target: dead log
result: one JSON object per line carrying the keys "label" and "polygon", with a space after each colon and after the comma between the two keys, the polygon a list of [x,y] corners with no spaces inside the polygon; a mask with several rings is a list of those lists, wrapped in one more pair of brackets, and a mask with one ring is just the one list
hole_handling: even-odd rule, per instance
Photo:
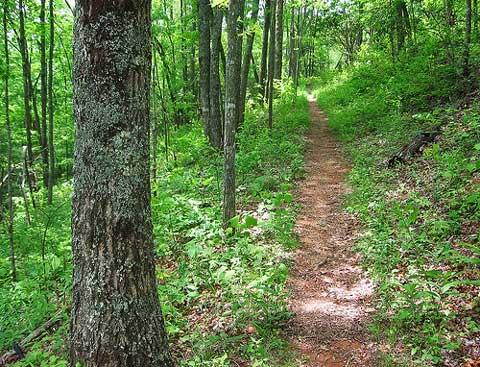
{"label": "dead log", "polygon": [[408,144],[407,144],[397,153],[390,158],[387,162],[387,166],[390,168],[394,167],[397,163],[405,163],[410,158],[414,156],[422,150],[424,146],[433,142],[437,136],[441,134],[441,130],[437,130],[430,132],[422,132],[415,136],[413,140]]}

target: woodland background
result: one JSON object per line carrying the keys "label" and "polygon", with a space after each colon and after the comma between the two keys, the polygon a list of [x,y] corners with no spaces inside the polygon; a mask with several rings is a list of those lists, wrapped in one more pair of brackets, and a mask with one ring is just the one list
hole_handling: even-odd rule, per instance
{"label": "woodland background", "polygon": [[[219,150],[223,143],[223,92],[228,80],[225,74],[226,29],[223,19],[226,3],[190,0],[152,1],[153,60],[151,95],[151,159],[152,205],[161,300],[174,355],[184,366],[292,366],[297,358],[281,335],[291,314],[287,311],[285,285],[292,251],[297,245],[293,227],[297,208],[292,194],[296,180],[303,178],[303,134],[308,127],[307,88],[315,94],[352,161],[351,194],[345,206],[362,221],[364,230],[357,247],[378,284],[377,318],[371,329],[384,345],[382,363],[387,366],[476,366],[480,358],[479,282],[480,156],[480,111],[478,100],[480,41],[478,4],[476,0],[364,0],[340,1],[246,0],[239,101],[244,111],[237,130],[236,189],[237,211],[229,214],[227,229],[223,225],[222,202],[224,157]],[[72,103],[72,58],[73,4],[57,0],[3,0],[1,64],[3,106],[0,113],[0,352],[8,349],[53,316],[53,327],[28,344],[27,357],[16,365],[65,366],[71,281],[71,205],[74,134]],[[435,137],[419,153],[403,156],[391,166],[385,163],[403,147],[428,133]]]}

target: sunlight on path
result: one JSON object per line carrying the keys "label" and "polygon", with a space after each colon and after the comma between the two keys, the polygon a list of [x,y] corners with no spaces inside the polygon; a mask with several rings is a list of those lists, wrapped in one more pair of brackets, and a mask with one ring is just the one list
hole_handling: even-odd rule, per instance
{"label": "sunlight on path", "polygon": [[301,245],[297,252],[289,284],[292,294],[289,307],[295,314],[289,329],[291,343],[307,358],[303,366],[314,367],[332,367],[375,366],[375,346],[369,338],[367,327],[373,310],[370,304],[374,291],[373,284],[359,265],[359,257],[352,249],[356,235],[357,223],[354,217],[349,215],[342,210],[342,200],[347,190],[344,180],[349,168],[336,141],[327,126],[327,117],[319,110],[314,96],[309,93],[308,98],[310,107],[311,127],[307,137],[306,178],[300,185],[297,193],[298,201],[304,206],[295,225]]}

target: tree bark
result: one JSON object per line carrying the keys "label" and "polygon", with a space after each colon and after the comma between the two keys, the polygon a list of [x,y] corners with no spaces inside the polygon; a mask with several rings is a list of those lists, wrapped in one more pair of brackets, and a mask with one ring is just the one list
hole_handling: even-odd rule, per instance
{"label": "tree bark", "polygon": [[240,74],[241,68],[242,46],[242,28],[244,5],[244,0],[229,0],[229,4],[227,18],[227,26],[228,48],[226,62],[225,97],[224,158],[224,179],[223,210],[224,224],[227,225],[230,219],[234,217],[236,213],[235,192],[235,156],[236,152],[235,139],[235,135],[238,122],[239,111]]}
{"label": "tree bark", "polygon": [[42,152],[43,178],[44,186],[48,188],[49,170],[48,145],[47,134],[47,69],[46,46],[46,0],[41,0],[40,17],[41,28],[40,43],[40,57],[41,69],[40,73],[41,103],[41,124],[40,139]]}
{"label": "tree bark", "polygon": [[272,0],[265,0],[264,17],[264,23],[262,43],[260,74],[259,78],[260,80],[260,85],[262,96],[266,97],[266,84],[265,84],[267,73],[268,52],[269,38],[269,34],[271,27],[271,21],[272,15],[271,4]]}
{"label": "tree bark", "polygon": [[[31,87],[30,82],[31,78],[30,73],[30,67],[26,37],[25,28],[25,8],[23,0],[18,0],[19,14],[19,21],[20,25],[18,41],[22,60],[23,82],[24,117],[24,125],[26,133],[27,149],[27,157],[30,167],[33,163],[34,157],[33,158],[32,137],[32,114],[30,102],[31,100]],[[27,180],[31,180],[29,176]]]}
{"label": "tree bark", "polygon": [[220,101],[221,97],[220,64],[220,52],[223,17],[223,10],[217,7],[218,8],[213,9],[213,14],[211,32],[211,44],[210,67],[210,100],[209,130],[210,143],[215,147],[220,149],[223,145],[223,121]]}
{"label": "tree bark", "polygon": [[203,122],[205,135],[211,142],[210,125],[209,127],[210,117],[210,75],[211,61],[210,57],[211,53],[210,46],[211,39],[210,28],[211,8],[209,0],[199,0],[198,7],[199,5],[199,17],[198,21],[199,29],[199,66],[200,70],[199,85],[199,94],[201,118]]}
{"label": "tree bark", "polygon": [[3,12],[4,54],[5,71],[4,72],[4,94],[5,124],[6,128],[8,145],[7,160],[7,172],[8,176],[7,183],[8,209],[9,216],[7,228],[9,243],[9,248],[11,265],[12,279],[15,283],[17,279],[16,260],[15,256],[14,237],[14,216],[13,193],[12,181],[13,175],[13,154],[12,131],[10,119],[9,89],[10,67],[10,58],[8,42],[8,0],[3,0]]}
{"label": "tree bark", "polygon": [[479,19],[478,12],[478,0],[473,0],[472,13],[473,31],[473,35],[474,41],[478,41],[478,29],[479,31],[478,22],[478,17]]}
{"label": "tree bark", "polygon": [[70,338],[70,364],[91,367],[124,367],[139,366],[172,367],[173,363],[168,350],[167,339],[157,293],[150,199],[149,156],[149,103],[151,68],[151,1],[78,0],[76,4],[74,34],[74,105],[76,134],[72,230],[73,263],[74,267]]}
{"label": "tree bark", "polygon": [[[248,82],[248,78],[251,60],[252,60],[252,55],[254,39],[255,34],[254,31],[249,31],[247,36],[246,47],[243,57],[242,66],[241,68],[240,101],[239,111],[240,110],[239,124],[242,124],[244,121],[245,113],[246,95]],[[252,7],[252,11],[250,19],[250,23],[254,25],[257,21],[259,8],[259,0],[254,0]]]}
{"label": "tree bark", "polygon": [[49,0],[49,30],[50,28],[49,41],[48,74],[48,151],[49,166],[48,183],[48,204],[52,204],[53,200],[53,187],[55,183],[55,162],[54,139],[54,116],[53,73],[54,51],[54,0]]}
{"label": "tree bark", "polygon": [[276,0],[272,0],[272,16],[271,23],[269,52],[268,73],[268,81],[267,86],[268,94],[268,127],[271,129],[273,126],[273,93],[274,85],[275,63],[275,48],[276,44],[275,40],[276,18]]}
{"label": "tree bark", "polygon": [[296,32],[295,13],[295,8],[291,8],[291,12],[289,40],[289,69],[288,74],[289,78],[293,78],[294,74],[295,54]]}
{"label": "tree bark", "polygon": [[300,71],[300,67],[299,67],[301,51],[303,46],[302,38],[303,36],[303,32],[302,21],[301,17],[302,13],[301,8],[299,8],[297,16],[297,33],[295,41],[295,55],[293,71],[294,85],[296,92],[298,89]]}
{"label": "tree bark", "polygon": [[466,0],[465,5],[466,5],[465,30],[464,46],[463,63],[463,76],[468,80],[470,73],[470,49],[471,45],[472,23],[472,0]]}
{"label": "tree bark", "polygon": [[276,26],[275,27],[275,58],[274,79],[281,80],[282,78],[283,54],[283,16],[284,0],[276,0],[276,18],[275,22]]}

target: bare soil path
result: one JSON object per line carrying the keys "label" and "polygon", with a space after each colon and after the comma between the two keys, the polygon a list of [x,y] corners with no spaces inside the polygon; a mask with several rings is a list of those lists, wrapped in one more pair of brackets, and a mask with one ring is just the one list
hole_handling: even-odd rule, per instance
{"label": "bare soil path", "polygon": [[297,197],[303,208],[297,220],[296,227],[301,245],[296,254],[289,284],[292,294],[290,309],[296,314],[288,328],[291,342],[300,353],[306,357],[304,367],[334,367],[375,366],[375,345],[371,341],[367,328],[372,311],[371,304],[373,285],[359,265],[359,257],[352,249],[356,234],[357,224],[355,218],[344,211],[342,207],[342,200],[347,191],[344,180],[349,167],[343,156],[338,144],[327,126],[327,117],[318,107],[314,97],[309,96],[311,127],[307,136],[306,179],[300,183]]}

